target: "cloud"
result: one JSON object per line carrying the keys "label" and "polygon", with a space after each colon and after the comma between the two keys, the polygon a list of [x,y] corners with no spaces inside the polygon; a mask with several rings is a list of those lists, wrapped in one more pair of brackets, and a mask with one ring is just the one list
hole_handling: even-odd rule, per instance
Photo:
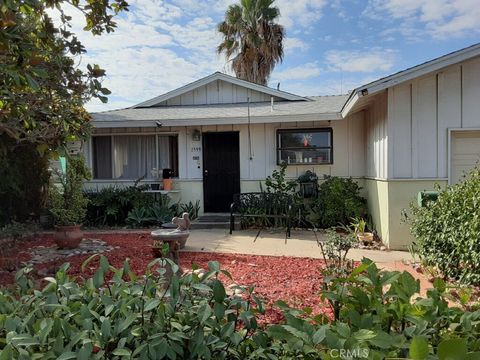
{"label": "cloud", "polygon": [[[76,58],[78,65],[83,68],[89,63],[99,64],[108,73],[102,84],[112,91],[111,100],[108,104],[101,104],[94,100],[86,106],[88,110],[95,111],[105,110],[132,105],[174,89],[216,71],[231,73],[226,59],[216,54],[216,48],[222,39],[216,29],[229,5],[239,0],[130,0],[130,11],[116,16],[117,28],[113,33],[96,36],[82,30],[85,24],[85,19],[81,12],[66,4],[65,11],[72,16],[72,30],[87,49],[88,53]],[[300,0],[293,2],[289,0],[278,0],[274,3],[282,10],[280,22],[287,27],[287,35],[284,45],[286,55],[309,50],[310,44],[302,37],[301,33],[308,30],[322,15],[328,0]],[[306,79],[319,73],[318,65],[311,63],[302,66],[286,69],[278,73],[278,79]],[[51,10],[52,15],[58,19],[58,12]]]}
{"label": "cloud", "polygon": [[287,54],[295,52],[296,50],[305,51],[309,49],[310,45],[301,39],[296,37],[286,37],[284,41],[284,49]]}
{"label": "cloud", "polygon": [[388,49],[374,49],[366,51],[354,51],[332,50],[326,53],[325,60],[331,70],[334,71],[369,73],[381,71],[382,72],[391,70],[395,62],[395,51]]}
{"label": "cloud", "polygon": [[307,63],[302,65],[285,69],[280,71],[276,71],[272,74],[271,78],[272,82],[291,80],[299,80],[312,78],[317,76],[321,74],[321,71],[319,67],[316,63]]}
{"label": "cloud", "polygon": [[363,14],[368,17],[376,19],[384,19],[393,18],[401,21],[397,31],[408,37],[414,37],[420,33],[426,34],[436,38],[458,37],[470,33],[480,33],[480,28],[478,25],[480,22],[480,5],[478,0],[425,0],[421,1],[415,0],[370,0]]}
{"label": "cloud", "polygon": [[307,27],[311,25],[322,17],[322,11],[328,2],[325,0],[276,0],[275,5],[279,7],[281,14],[280,23],[284,25],[288,29],[294,27]]}

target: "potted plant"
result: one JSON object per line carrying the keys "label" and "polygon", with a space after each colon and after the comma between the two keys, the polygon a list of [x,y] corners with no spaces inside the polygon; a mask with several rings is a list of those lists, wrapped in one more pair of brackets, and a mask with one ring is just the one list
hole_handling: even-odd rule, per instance
{"label": "potted plant", "polygon": [[374,236],[372,232],[367,232],[366,229],[367,229],[366,222],[363,218],[356,218],[352,221],[351,225],[353,228],[358,240],[361,242],[365,243],[365,244],[373,242]]}
{"label": "potted plant", "polygon": [[54,240],[59,248],[68,249],[77,248],[82,239],[83,235],[81,228],[83,222],[85,218],[88,202],[89,200],[85,196],[83,192],[83,181],[90,179],[90,173],[88,169],[85,165],[83,157],[69,157],[66,173],[59,173],[58,176],[60,183],[51,185],[49,196],[50,202],[50,211],[54,219],[55,229]]}

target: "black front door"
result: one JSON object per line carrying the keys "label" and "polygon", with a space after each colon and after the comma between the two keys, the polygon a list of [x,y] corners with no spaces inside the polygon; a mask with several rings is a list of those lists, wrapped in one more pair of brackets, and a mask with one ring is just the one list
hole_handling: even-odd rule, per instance
{"label": "black front door", "polygon": [[203,173],[204,195],[204,212],[228,212],[232,201],[233,195],[240,192],[240,171],[239,148],[239,132],[213,132],[203,134]]}

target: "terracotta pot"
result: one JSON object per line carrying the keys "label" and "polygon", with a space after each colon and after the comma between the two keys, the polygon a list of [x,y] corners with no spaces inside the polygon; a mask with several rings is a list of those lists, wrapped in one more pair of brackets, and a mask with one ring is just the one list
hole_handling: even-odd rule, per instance
{"label": "terracotta pot", "polygon": [[163,190],[167,191],[171,191],[172,189],[172,179],[163,179]]}
{"label": "terracotta pot", "polygon": [[357,236],[358,240],[364,243],[372,243],[374,238],[373,233],[366,232],[364,233],[358,233]]}
{"label": "terracotta pot", "polygon": [[57,245],[61,249],[70,249],[77,248],[81,241],[83,237],[83,233],[81,230],[81,225],[75,225],[71,226],[57,226],[53,238]]}

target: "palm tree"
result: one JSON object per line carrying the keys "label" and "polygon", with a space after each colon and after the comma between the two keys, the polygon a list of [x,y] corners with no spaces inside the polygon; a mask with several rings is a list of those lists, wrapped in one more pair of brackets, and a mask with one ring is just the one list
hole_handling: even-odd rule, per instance
{"label": "palm tree", "polygon": [[283,40],[285,36],[285,28],[274,21],[280,16],[279,8],[272,5],[275,0],[240,0],[240,4],[231,5],[226,12],[224,21],[218,25],[218,30],[223,36],[223,40],[216,50],[219,54],[224,53],[231,64],[233,70],[238,78],[259,84],[266,85],[275,65],[283,60]]}

